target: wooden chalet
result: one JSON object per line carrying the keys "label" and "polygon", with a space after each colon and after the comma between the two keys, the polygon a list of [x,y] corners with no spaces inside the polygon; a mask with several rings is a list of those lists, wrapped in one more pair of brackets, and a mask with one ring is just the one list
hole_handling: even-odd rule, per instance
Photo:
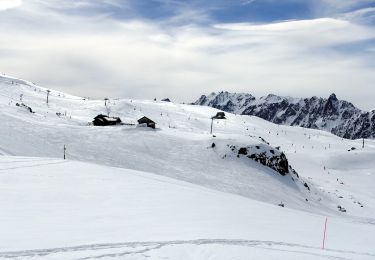
{"label": "wooden chalet", "polygon": [[138,124],[141,125],[145,124],[148,127],[155,129],[156,125],[156,123],[150,119],[144,116],[145,117],[143,117],[138,120]]}
{"label": "wooden chalet", "polygon": [[120,118],[118,117],[110,117],[105,115],[99,114],[101,115],[96,116],[93,121],[93,125],[98,126],[105,126],[116,125],[120,125],[122,122]]}

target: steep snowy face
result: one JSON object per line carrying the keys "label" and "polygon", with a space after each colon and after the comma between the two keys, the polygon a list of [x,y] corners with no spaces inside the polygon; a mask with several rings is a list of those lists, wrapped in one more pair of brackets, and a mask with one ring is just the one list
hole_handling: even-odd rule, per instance
{"label": "steep snowy face", "polygon": [[236,93],[220,92],[218,93],[212,93],[208,96],[204,95],[192,104],[209,106],[229,112],[239,114],[256,116],[274,123],[293,126],[298,126],[315,129],[325,130],[341,137],[349,139],[368,138],[375,138],[375,111],[366,112],[359,109],[349,102],[342,100],[338,100],[335,94],[331,94],[328,99],[315,97],[302,99],[287,97],[282,97],[270,94],[268,96],[257,99],[250,94]]}

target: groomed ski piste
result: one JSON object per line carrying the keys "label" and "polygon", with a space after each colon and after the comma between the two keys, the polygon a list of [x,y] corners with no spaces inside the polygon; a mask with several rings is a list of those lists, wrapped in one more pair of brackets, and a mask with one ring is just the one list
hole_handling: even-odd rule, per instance
{"label": "groomed ski piste", "polygon": [[[13,77],[0,76],[0,206],[0,259],[270,259],[375,259],[375,197],[374,193],[375,173],[375,140],[366,140],[364,149],[361,140],[346,140],[326,132],[296,127],[278,126],[255,117],[226,114],[226,120],[215,120],[210,135],[211,117],[219,111],[212,108],[168,102],[109,98],[106,107],[104,101],[78,97],[51,90],[47,106],[46,101],[47,89]],[[291,166],[297,171],[299,177],[289,173],[284,176],[275,171],[233,151],[231,147],[243,147],[251,145],[261,145],[267,142],[285,153]],[[99,127],[90,124],[95,116],[108,113],[120,117],[124,125]],[[155,129],[136,126],[137,119],[146,116],[158,123]],[[324,226],[327,217],[325,249],[322,249]],[[62,159],[65,144],[67,160]],[[346,212],[339,211],[338,206],[345,208]]]}

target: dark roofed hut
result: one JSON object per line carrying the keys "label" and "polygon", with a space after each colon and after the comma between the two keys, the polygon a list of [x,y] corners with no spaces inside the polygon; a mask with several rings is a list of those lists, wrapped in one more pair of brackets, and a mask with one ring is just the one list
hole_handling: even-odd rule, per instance
{"label": "dark roofed hut", "polygon": [[144,116],[145,117],[143,117],[138,120],[138,124],[146,124],[148,128],[149,127],[155,129],[156,125],[156,123],[150,119]]}
{"label": "dark roofed hut", "polygon": [[118,125],[122,123],[121,119],[118,117],[109,117],[105,115],[99,114],[101,115],[96,116],[93,121],[93,125],[98,126],[105,126],[114,125]]}
{"label": "dark roofed hut", "polygon": [[211,118],[213,119],[226,119],[225,114],[224,112],[217,112],[217,114],[216,115]]}

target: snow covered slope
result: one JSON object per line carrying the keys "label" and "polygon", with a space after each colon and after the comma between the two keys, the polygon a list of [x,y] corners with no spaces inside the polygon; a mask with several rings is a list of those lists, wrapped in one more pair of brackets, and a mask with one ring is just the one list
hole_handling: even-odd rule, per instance
{"label": "snow covered slope", "polygon": [[[272,255],[269,249],[288,250],[293,246],[308,245],[303,251],[319,255],[316,244],[301,243],[287,239],[285,230],[276,231],[275,237],[261,238],[261,229],[267,229],[269,222],[261,224],[265,215],[270,214],[269,221],[276,223],[285,219],[298,223],[296,228],[303,230],[309,222],[303,219],[319,219],[319,226],[326,216],[351,231],[360,226],[358,235],[366,241],[373,241],[373,226],[375,222],[375,199],[373,188],[375,181],[375,141],[366,139],[366,149],[361,149],[361,142],[354,140],[345,140],[326,132],[302,128],[276,125],[256,117],[227,114],[227,120],[215,120],[213,126],[214,136],[210,134],[211,117],[219,111],[214,108],[144,100],[110,99],[105,107],[105,100],[93,100],[69,95],[52,90],[46,105],[47,90],[32,83],[9,77],[0,77],[0,155],[4,155],[0,161],[0,165],[4,170],[2,176],[15,177],[14,182],[3,179],[4,204],[17,183],[21,183],[32,170],[36,170],[31,176],[29,189],[23,193],[19,190],[15,193],[27,198],[27,194],[44,200],[35,200],[35,211],[50,207],[54,197],[43,195],[41,185],[52,186],[55,190],[63,189],[60,194],[71,194],[70,201],[78,199],[75,210],[67,221],[73,230],[92,215],[96,216],[90,227],[104,225],[97,239],[88,232],[86,237],[69,242],[59,241],[37,245],[30,241],[13,248],[10,242],[2,251],[27,249],[52,248],[50,252],[88,251],[95,247],[104,254],[118,249],[122,255],[131,250],[148,252],[148,248],[161,248],[157,252],[175,253],[169,247],[177,247],[187,251],[196,250],[200,260],[206,249],[210,252],[229,252],[242,250],[246,253],[255,252],[253,246],[260,247],[259,252],[268,251],[270,259],[283,253],[279,251]],[[191,211],[200,216],[200,211],[207,206],[209,211],[196,227],[189,222],[177,222],[176,227],[183,225],[192,230],[205,230],[190,237],[178,236],[161,236],[156,231],[155,236],[127,237],[127,228],[119,235],[110,232],[120,225],[117,221],[110,227],[106,225],[123,214],[120,204],[139,204],[138,193],[125,203],[120,197],[129,198],[121,188],[115,189],[111,199],[105,196],[109,213],[102,218],[88,206],[83,208],[79,198],[87,196],[87,203],[96,205],[96,194],[111,193],[118,183],[122,185],[128,181],[119,176],[130,173],[179,184],[179,188],[187,186],[192,188],[188,192],[193,198],[179,207],[169,202],[163,192],[171,188],[153,184],[168,205],[168,212],[186,212],[181,209],[185,205],[191,219]],[[268,149],[267,154],[285,153],[290,165],[297,171],[298,175],[291,172],[284,176],[238,152],[245,147],[250,151],[259,147]],[[97,127],[89,124],[95,116],[109,111],[112,116],[119,116],[126,125],[107,127]],[[5,215],[6,223],[14,223],[9,220],[14,213],[19,213],[18,222],[32,224],[35,219],[28,220],[21,210],[27,206],[19,196],[7,206],[10,213]],[[218,220],[210,227],[218,229],[227,218],[226,214],[241,215],[245,211],[243,219],[227,228],[228,233],[211,233],[205,229],[214,215]],[[329,249],[351,250],[370,254],[350,256],[344,251],[345,258],[364,259],[374,253],[369,245],[347,247],[344,237],[342,243],[337,239],[337,246]],[[63,158],[63,145],[67,145],[67,159],[125,168],[124,170],[74,162],[65,163],[57,159],[45,158]],[[135,126],[136,120],[146,115],[157,123],[157,130]],[[244,236],[236,232],[254,223],[256,236]],[[57,185],[67,183],[66,188],[76,187],[68,181],[73,174],[77,179],[72,179],[85,185],[67,191]],[[218,204],[213,204],[213,197],[205,202],[199,190],[212,193]],[[145,203],[131,218],[136,218],[142,210],[150,212],[154,207]],[[34,225],[49,229],[41,223],[55,220],[53,213]],[[59,163],[45,166],[33,166],[38,160]],[[185,196],[184,189],[176,191],[174,187],[169,196]],[[160,222],[160,226],[152,227],[161,229],[175,220],[168,218],[169,222]],[[105,180],[111,178],[99,193],[101,182],[96,179]],[[150,219],[139,218],[141,224],[150,225]],[[221,206],[221,211],[211,211],[211,205]],[[46,251],[40,250],[29,253],[44,256]],[[76,220],[79,208],[84,217]],[[336,206],[344,207],[348,212],[340,212]],[[254,240],[270,240],[278,243],[258,242]],[[13,158],[8,155],[40,158]],[[184,230],[175,229],[182,234],[190,234]],[[280,202],[284,202],[285,208],[277,207]],[[48,183],[56,175],[56,183]],[[205,206],[198,206],[201,197]],[[314,226],[313,232],[322,233]],[[25,160],[25,166],[16,160]],[[361,237],[362,227],[367,230]],[[250,211],[254,218],[247,218]],[[301,237],[310,236],[309,232]]]}
{"label": "snow covered slope", "polygon": [[[342,176],[347,170],[362,168],[369,171],[357,177],[359,183],[371,183],[374,164],[369,160],[364,161],[361,155],[335,174],[335,169],[329,169],[332,158],[346,158],[367,153],[370,158],[375,151],[373,141],[368,141],[367,149],[363,151],[347,152],[353,146],[359,147],[358,142],[343,140],[327,133],[307,129],[278,126],[257,118],[227,114],[227,120],[216,120],[213,127],[216,138],[209,134],[211,121],[210,117],[218,111],[213,108],[152,101],[132,100],[109,100],[106,108],[103,100],[90,100],[53,91],[50,92],[48,106],[46,102],[47,89],[14,78],[2,77],[0,87],[1,124],[0,133],[3,137],[0,141],[0,148],[5,154],[27,156],[52,157],[62,158],[64,144],[67,148],[67,157],[71,159],[92,162],[155,173],[186,181],[222,191],[229,192],[273,204],[285,203],[288,207],[327,214],[336,214],[339,203],[351,208],[353,203],[349,197],[357,199],[356,195],[359,191],[355,189],[349,189],[344,200],[338,198],[336,190],[343,190]],[[231,146],[242,147],[264,144],[263,140],[268,141],[272,147],[280,147],[299,174],[300,179],[292,175],[282,176],[270,169],[243,156],[237,157],[237,151],[232,151]],[[106,112],[111,109],[111,115],[120,116],[123,122],[134,125],[137,119],[145,115],[157,122],[157,129],[140,128],[130,125],[111,127],[96,127],[88,124],[96,115]],[[359,202],[368,204],[365,208],[355,207],[346,214],[358,216],[375,216],[373,197],[358,198]],[[24,107],[16,106],[22,93],[22,104],[31,108],[34,114]],[[309,186],[310,190],[303,186],[304,182]],[[216,148],[211,148],[214,142]],[[327,186],[327,181],[333,183]]]}
{"label": "snow covered slope", "polygon": [[[216,113],[216,109],[162,102],[126,100],[110,100],[108,104],[112,115],[120,116],[124,123],[135,124],[137,119],[145,115],[157,122],[157,129],[140,128],[130,125],[111,127],[96,127],[88,124],[96,115],[106,112],[104,101],[91,100],[65,95],[54,91],[50,93],[48,107],[46,103],[46,90],[32,85],[19,83],[2,85],[3,100],[1,104],[2,122],[0,133],[5,138],[0,141],[0,148],[13,155],[48,157],[62,157],[64,144],[67,148],[67,158],[77,160],[88,161],[160,174],[219,190],[233,193],[278,205],[282,201],[292,207],[305,210],[335,211],[334,202],[329,206],[318,201],[321,194],[310,193],[303,185],[306,180],[295,178],[294,182],[290,176],[284,176],[247,158],[238,158],[229,146],[234,145],[238,147],[263,143],[258,137],[252,137],[240,131],[243,127],[243,123],[235,119],[235,115],[229,115],[227,120],[215,123],[214,129],[216,137],[209,134],[211,121],[209,117]],[[23,107],[16,106],[17,98],[23,93],[23,103],[32,109],[33,113]],[[310,199],[310,203],[306,203],[306,198]],[[211,147],[215,142],[215,148]]]}
{"label": "snow covered slope", "polygon": [[350,139],[367,138],[375,138],[375,110],[371,111],[362,111],[349,102],[342,100],[338,100],[335,94],[330,95],[328,99],[314,97],[302,99],[287,97],[282,97],[270,94],[268,96],[257,99],[249,94],[239,93],[218,92],[220,93],[212,93],[208,96],[202,95],[194,104],[214,107],[232,113],[257,116],[273,123],[317,129],[325,130],[333,133],[341,137]]}
{"label": "snow covered slope", "polygon": [[250,199],[213,190],[153,174],[123,169],[49,158],[11,157],[0,157],[0,203],[2,210],[0,217],[0,259],[224,259],[308,259],[373,259],[375,255],[373,244],[375,237],[375,225],[354,223],[334,218],[329,219],[326,245],[328,250],[320,250],[324,221],[324,217],[299,211],[258,202]]}

